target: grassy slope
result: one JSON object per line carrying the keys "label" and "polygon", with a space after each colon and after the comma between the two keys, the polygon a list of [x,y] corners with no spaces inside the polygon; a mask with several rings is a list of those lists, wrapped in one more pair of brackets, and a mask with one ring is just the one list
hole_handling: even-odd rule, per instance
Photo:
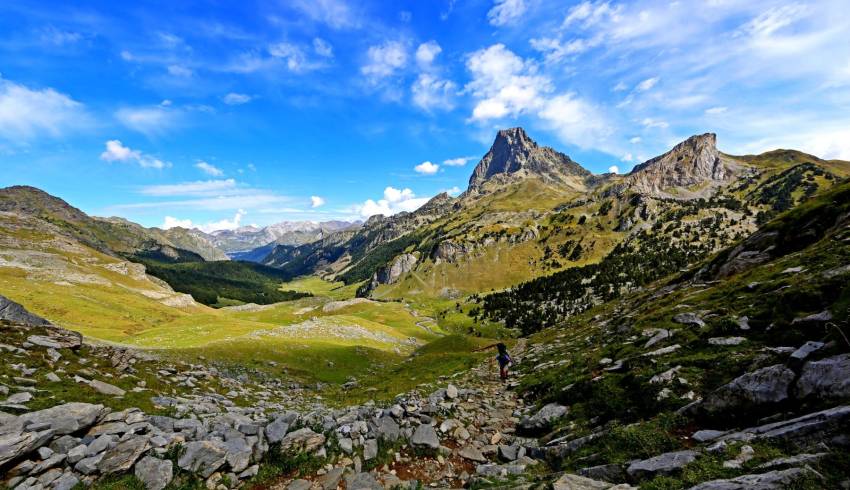
{"label": "grassy slope", "polygon": [[[563,469],[575,469],[602,463],[623,462],[689,446],[690,420],[672,415],[673,410],[688,403],[687,393],[704,394],[747,371],[783,361],[765,347],[798,346],[810,339],[835,343],[818,357],[850,350],[838,328],[847,332],[850,309],[850,290],[848,272],[831,277],[823,273],[850,264],[850,230],[844,228],[831,231],[810,246],[716,283],[685,283],[665,290],[660,283],[644,292],[602,305],[567,321],[562,327],[545,330],[531,339],[542,348],[522,361],[527,374],[523,388],[541,401],[557,401],[571,405],[570,415],[564,422],[564,431],[576,436],[589,433],[604,424],[611,433],[560,462]],[[784,448],[756,445],[757,458],[742,470],[723,469],[720,462],[737,454],[737,444],[724,454],[703,458],[688,466],[682,474],[649,482],[640,488],[683,488],[707,479],[732,477],[782,453]],[[830,207],[835,216],[850,209],[850,184],[845,184],[774,220],[765,228],[793,236],[805,230],[814,217]],[[838,329],[811,329],[792,325],[793,319],[828,309],[833,313]],[[697,311],[706,321],[706,327],[698,328],[674,324],[672,316],[683,311]],[[656,328],[673,329],[674,336],[647,349],[643,345],[648,338],[641,332]],[[650,378],[677,366],[686,383],[652,384]],[[748,340],[737,346],[712,346],[706,341],[711,337],[744,336]],[[604,372],[601,359],[624,360],[628,367],[625,373]],[[651,359],[641,356],[644,352],[676,344],[682,346],[676,352]],[[715,421],[716,426],[748,424],[759,413],[735,413],[743,419]],[[737,326],[738,317],[749,316],[752,330],[742,331]],[[665,387],[671,390],[669,398],[658,400],[658,396]],[[791,267],[803,267],[802,273],[785,272]],[[805,408],[812,410],[820,407],[812,404]]]}

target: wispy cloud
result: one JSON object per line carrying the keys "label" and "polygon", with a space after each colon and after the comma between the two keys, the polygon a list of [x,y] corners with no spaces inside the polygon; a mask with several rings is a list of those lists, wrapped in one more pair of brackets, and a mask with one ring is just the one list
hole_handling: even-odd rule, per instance
{"label": "wispy cloud", "polygon": [[220,177],[224,175],[224,172],[220,169],[209,163],[205,161],[198,161],[194,166],[206,174],[213,177]]}
{"label": "wispy cloud", "polygon": [[447,166],[463,166],[470,161],[477,159],[479,157],[473,156],[465,156],[463,157],[459,157],[447,159],[443,161],[443,164]]}
{"label": "wispy cloud", "polygon": [[110,140],[105,143],[106,149],[100,154],[100,159],[109,162],[116,162],[135,163],[145,168],[150,168],[161,169],[171,167],[171,163],[130,148],[123,145],[121,141],[117,140]]}
{"label": "wispy cloud", "polygon": [[43,136],[57,138],[76,131],[89,125],[90,121],[82,103],[74,100],[70,97],[51,88],[35,89],[0,78],[0,138],[13,141],[30,140]]}

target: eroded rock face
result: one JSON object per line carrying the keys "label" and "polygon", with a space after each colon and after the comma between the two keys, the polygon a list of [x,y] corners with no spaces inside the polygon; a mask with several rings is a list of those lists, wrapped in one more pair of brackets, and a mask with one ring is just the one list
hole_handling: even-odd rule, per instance
{"label": "eroded rock face", "polygon": [[27,413],[20,416],[21,421],[26,425],[45,424],[58,435],[72,434],[90,427],[104,414],[109,411],[102,405],[96,405],[85,403],[69,403],[34,412]]}
{"label": "eroded rock face", "polygon": [[10,322],[28,326],[47,326],[52,324],[48,320],[31,313],[19,304],[1,295],[0,296],[0,320],[5,320]]}
{"label": "eroded rock face", "polygon": [[709,481],[692,487],[690,490],[778,490],[786,488],[800,478],[805,474],[805,470],[798,468],[793,468],[785,470],[768,472],[760,474],[746,475],[731,479]]}
{"label": "eroded rock face", "polygon": [[639,479],[646,478],[656,475],[668,475],[677,471],[697,458],[698,453],[690,450],[680,451],[666,453],[644,460],[633,462],[626,470],[629,476]]}
{"label": "eroded rock face", "polygon": [[359,296],[364,296],[377,288],[380,284],[393,284],[399,281],[402,276],[413,270],[418,260],[418,256],[413,254],[405,253],[396,257],[388,264],[378,269],[373,275],[371,280],[365,288],[358,292]]}
{"label": "eroded rock face", "polygon": [[808,362],[803,366],[801,374],[796,386],[797,397],[804,398],[812,396],[821,399],[841,399],[850,398],[850,354],[843,354],[816,361]]}
{"label": "eroded rock face", "polygon": [[789,400],[789,389],[794,381],[796,375],[792,370],[782,365],[774,365],[742,375],[708,395],[698,407],[698,411],[710,416],[722,415],[735,417],[734,411],[738,411],[774,405]]}

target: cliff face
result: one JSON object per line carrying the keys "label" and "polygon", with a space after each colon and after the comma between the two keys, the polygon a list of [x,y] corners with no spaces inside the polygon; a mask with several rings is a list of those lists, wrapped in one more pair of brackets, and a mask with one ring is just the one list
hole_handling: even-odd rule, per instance
{"label": "cliff face", "polygon": [[554,183],[570,183],[577,178],[582,179],[589,177],[591,173],[573,161],[566,155],[547,147],[541,147],[527,135],[523,128],[513,128],[499,131],[491,148],[478,164],[469,180],[469,190],[480,188],[484,183],[497,178],[511,180],[535,176]]}
{"label": "cliff face", "polygon": [[724,182],[733,176],[732,169],[716,148],[716,135],[712,133],[693,136],[675,146],[672,150],[636,166],[626,178],[626,183],[639,193],[651,195],[661,195],[670,188],[686,188],[691,186]]}

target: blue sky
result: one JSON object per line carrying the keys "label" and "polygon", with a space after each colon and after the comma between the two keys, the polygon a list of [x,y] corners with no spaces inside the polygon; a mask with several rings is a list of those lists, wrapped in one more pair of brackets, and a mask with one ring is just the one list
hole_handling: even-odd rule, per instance
{"label": "blue sky", "polygon": [[783,0],[617,1],[471,0],[395,1],[311,0],[219,2],[27,2],[4,0],[0,10],[0,185],[27,184],[43,188],[94,215],[121,215],[148,226],[185,224],[209,229],[292,220],[351,219],[412,209],[440,191],[463,191],[471,171],[499,128],[523,125],[539,143],[554,146],[598,174],[615,167],[622,173],[694,133],[716,131],[721,151],[750,154],[780,147],[801,149],[828,158],[850,158],[850,23],[845,0],[794,2]]}

